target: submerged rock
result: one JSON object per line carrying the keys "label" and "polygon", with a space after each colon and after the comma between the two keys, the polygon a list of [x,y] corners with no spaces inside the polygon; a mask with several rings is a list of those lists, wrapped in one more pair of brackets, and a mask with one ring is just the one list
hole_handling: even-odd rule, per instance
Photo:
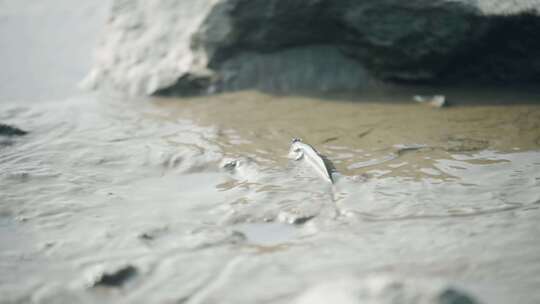
{"label": "submerged rock", "polygon": [[472,79],[491,81],[540,81],[540,44],[535,34],[540,28],[540,19],[537,15],[540,3],[525,0],[513,1],[511,7],[497,0],[472,1],[422,0],[407,1],[395,0],[221,0],[176,1],[160,0],[115,0],[102,42],[98,49],[95,66],[85,82],[88,87],[118,90],[133,94],[190,95],[242,89],[257,89],[274,92],[307,92],[363,88],[374,79],[408,82],[466,81]]}

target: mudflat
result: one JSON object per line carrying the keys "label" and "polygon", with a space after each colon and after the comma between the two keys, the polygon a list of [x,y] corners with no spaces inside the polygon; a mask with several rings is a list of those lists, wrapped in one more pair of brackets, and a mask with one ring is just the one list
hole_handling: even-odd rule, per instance
{"label": "mudflat", "polygon": [[[419,88],[412,90],[390,90],[311,97],[275,96],[254,92],[241,92],[209,97],[174,99],[130,99],[91,95],[38,104],[2,103],[0,114],[2,122],[30,132],[0,149],[0,274],[0,295],[1,303],[76,301],[80,302],[281,303],[290,303],[308,297],[313,286],[351,277],[358,288],[368,288],[371,277],[383,275],[400,282],[420,280],[424,283],[411,289],[422,297],[431,297],[435,282],[458,287],[475,299],[489,303],[505,303],[519,296],[519,303],[538,303],[539,254],[540,184],[540,105],[536,93],[522,90],[450,90],[443,92],[452,106],[438,110],[412,101],[413,94],[439,94],[442,92]],[[333,186],[312,171],[286,158],[292,137],[300,137],[332,161],[340,175]],[[347,284],[329,290],[328,295],[338,297]]]}

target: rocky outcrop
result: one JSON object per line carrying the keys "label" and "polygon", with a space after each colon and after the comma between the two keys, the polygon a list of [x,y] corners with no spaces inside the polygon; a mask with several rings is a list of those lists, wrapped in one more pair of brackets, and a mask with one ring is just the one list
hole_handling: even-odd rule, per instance
{"label": "rocky outcrop", "polygon": [[274,92],[304,92],[359,89],[375,81],[416,82],[443,82],[467,80],[498,81],[540,81],[540,44],[534,34],[540,30],[540,22],[537,16],[540,0],[516,0],[510,7],[507,1],[485,0],[410,0],[200,0],[196,1],[148,0],[115,0],[102,43],[99,47],[95,67],[85,81],[87,86],[105,88],[139,94],[178,95],[202,94],[243,89],[257,89]]}

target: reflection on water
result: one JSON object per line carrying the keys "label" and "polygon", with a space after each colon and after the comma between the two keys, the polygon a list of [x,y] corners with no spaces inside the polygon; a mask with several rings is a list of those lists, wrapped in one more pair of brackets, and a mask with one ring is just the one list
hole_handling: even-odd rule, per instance
{"label": "reflection on water", "polygon": [[[458,106],[445,109],[428,108],[393,96],[390,102],[371,103],[369,95],[364,100],[275,97],[249,92],[212,97],[178,100],[123,100],[92,96],[35,105],[1,105],[0,120],[31,132],[10,145],[0,147],[0,271],[11,276],[0,276],[0,297],[6,301],[97,301],[114,303],[122,296],[129,302],[211,302],[216,299],[226,303],[288,303],[307,287],[333,275],[384,272],[418,276],[434,276],[467,283],[485,299],[502,303],[516,293],[528,295],[522,303],[534,303],[540,296],[536,289],[540,275],[540,226],[540,153],[538,149],[540,106],[535,104]],[[333,161],[340,174],[335,185],[328,184],[310,169],[286,159],[291,137],[301,137]],[[85,287],[85,273],[127,264],[137,268],[136,276],[127,283],[123,294],[100,292]],[[262,283],[271,293],[256,287]]]}

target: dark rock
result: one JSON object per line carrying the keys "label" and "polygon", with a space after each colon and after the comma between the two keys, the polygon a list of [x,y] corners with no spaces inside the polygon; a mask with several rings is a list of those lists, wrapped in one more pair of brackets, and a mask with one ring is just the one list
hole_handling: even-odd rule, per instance
{"label": "dark rock", "polygon": [[449,1],[443,0],[284,0],[164,1],[127,1],[116,0],[102,45],[94,68],[86,82],[87,86],[106,88],[138,94],[179,95],[194,95],[243,89],[255,89],[274,92],[306,92],[336,90],[352,90],[365,87],[375,79],[398,82],[441,83],[475,81],[498,82],[538,82],[540,78],[540,42],[535,36],[540,30],[539,3],[522,0],[513,1],[510,6],[505,1],[489,0],[474,1],[470,0]]}
{"label": "dark rock", "polygon": [[292,224],[297,225],[302,225],[306,223],[316,217],[313,215],[309,215],[307,216],[299,217],[295,218],[292,222]]}
{"label": "dark rock", "polygon": [[446,290],[442,291],[438,298],[438,302],[436,303],[445,304],[474,304],[478,303],[473,298],[462,291],[452,288],[448,287]]}
{"label": "dark rock", "polygon": [[357,58],[376,76],[385,80],[406,81],[426,81],[437,78],[446,68],[450,58],[463,46],[469,44],[482,34],[483,29],[476,26],[480,12],[473,6],[457,2],[441,1],[365,1],[365,4],[352,7],[345,15],[348,31],[348,40],[352,42],[346,45],[345,50],[350,56]]}
{"label": "dark rock", "polygon": [[149,233],[141,233],[138,237],[139,239],[146,240],[154,240],[155,238],[155,236]]}
{"label": "dark rock", "polygon": [[27,132],[16,127],[15,127],[0,123],[0,136],[22,136],[26,134],[27,134]]}
{"label": "dark rock", "polygon": [[125,283],[133,278],[137,273],[137,269],[133,266],[127,265],[117,269],[111,272],[104,272],[98,277],[94,283],[94,286],[115,287],[122,287]]}

